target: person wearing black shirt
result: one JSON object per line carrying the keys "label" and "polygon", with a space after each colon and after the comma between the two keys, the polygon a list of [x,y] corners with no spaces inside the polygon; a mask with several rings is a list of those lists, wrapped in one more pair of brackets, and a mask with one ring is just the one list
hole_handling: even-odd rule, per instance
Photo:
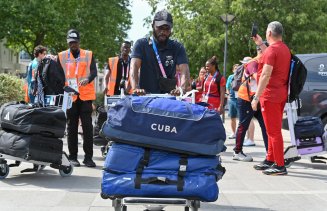
{"label": "person wearing black shirt", "polygon": [[67,131],[68,135],[67,137],[69,153],[69,161],[75,166],[81,166],[77,158],[78,154],[78,128],[79,120],[81,120],[83,132],[83,148],[85,155],[83,163],[88,167],[95,167],[96,165],[92,159],[93,155],[93,137],[92,112],[93,111],[92,102],[96,97],[95,92],[94,79],[97,75],[97,69],[93,54],[91,51],[85,50],[80,48],[80,36],[78,31],[74,29],[68,30],[67,38],[67,42],[69,46],[69,49],[58,54],[58,60],[60,68],[64,71],[67,85],[79,92],[79,96],[73,96],[73,100],[72,107],[67,112]]}
{"label": "person wearing black shirt", "polygon": [[148,93],[160,94],[161,93],[169,93],[175,95],[179,95],[179,89],[176,87],[181,87],[184,92],[190,90],[190,76],[187,56],[184,46],[176,40],[169,39],[173,25],[172,15],[165,10],[161,10],[155,14],[152,24],[153,32],[153,36],[149,38],[142,38],[136,41],[131,56],[131,61],[130,80],[132,92],[136,94],[141,95]]}
{"label": "person wearing black shirt", "polygon": [[113,57],[108,58],[108,71],[105,77],[105,82],[106,86],[104,92],[107,96],[118,95],[120,94],[120,84],[122,81],[126,81],[126,85],[125,89],[127,89],[127,83],[129,75],[130,67],[130,59],[129,54],[131,50],[131,43],[127,41],[124,41],[121,46],[120,52],[121,51],[119,56]]}

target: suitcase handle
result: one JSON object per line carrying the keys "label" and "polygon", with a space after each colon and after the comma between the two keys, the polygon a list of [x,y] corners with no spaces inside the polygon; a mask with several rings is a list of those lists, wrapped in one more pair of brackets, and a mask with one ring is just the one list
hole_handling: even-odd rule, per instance
{"label": "suitcase handle", "polygon": [[[194,117],[193,111],[190,104],[188,103],[184,103],[185,106],[189,114],[193,119]],[[143,110],[145,110],[147,105],[153,100],[157,98],[156,97],[154,98],[149,98],[144,101],[141,106]]]}
{"label": "suitcase handle", "polygon": [[169,178],[163,177],[150,177],[145,179],[143,178],[142,177],[141,183],[144,184],[150,184],[167,185],[177,185],[177,181],[168,179]]}

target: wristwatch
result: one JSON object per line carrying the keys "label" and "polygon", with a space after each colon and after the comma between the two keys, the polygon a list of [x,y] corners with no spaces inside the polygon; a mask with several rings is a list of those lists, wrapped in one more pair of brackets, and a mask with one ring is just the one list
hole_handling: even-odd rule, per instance
{"label": "wristwatch", "polygon": [[259,101],[259,99],[255,94],[253,97],[253,100]]}

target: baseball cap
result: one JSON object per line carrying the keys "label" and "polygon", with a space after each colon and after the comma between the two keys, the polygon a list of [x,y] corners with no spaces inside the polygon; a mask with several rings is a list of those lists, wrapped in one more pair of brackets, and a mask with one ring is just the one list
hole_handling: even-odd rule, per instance
{"label": "baseball cap", "polygon": [[80,40],[80,35],[78,31],[74,29],[70,29],[67,33],[67,43],[74,42],[79,42]]}
{"label": "baseball cap", "polygon": [[244,57],[243,60],[240,60],[241,63],[244,64],[248,63],[251,59],[252,61],[252,58],[250,57]]}
{"label": "baseball cap", "polygon": [[167,10],[160,10],[162,11],[158,11],[155,15],[153,21],[155,25],[156,26],[158,27],[164,25],[168,25],[171,29],[173,25],[173,21],[172,16]]}

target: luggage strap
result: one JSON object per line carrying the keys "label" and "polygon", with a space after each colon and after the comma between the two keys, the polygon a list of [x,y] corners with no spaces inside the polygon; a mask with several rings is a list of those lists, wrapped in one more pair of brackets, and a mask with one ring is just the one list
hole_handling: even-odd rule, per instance
{"label": "luggage strap", "polygon": [[151,177],[146,179],[142,179],[142,173],[144,169],[144,167],[148,165],[150,156],[150,150],[149,148],[145,148],[143,158],[139,163],[136,172],[136,176],[134,181],[135,185],[135,189],[139,189],[141,188],[141,184],[162,184],[173,185],[177,185],[177,190],[179,191],[183,191],[184,183],[184,178],[186,174],[187,166],[188,162],[187,157],[187,155],[181,155],[180,158],[179,163],[179,167],[177,181],[175,180],[171,180],[165,177]]}
{"label": "luggage strap", "polygon": [[134,181],[135,185],[135,189],[140,189],[141,187],[142,173],[144,169],[144,167],[148,165],[150,157],[150,150],[149,148],[145,148],[144,151],[143,159],[141,160],[140,161],[136,170],[136,176]]}
{"label": "luggage strap", "polygon": [[184,181],[184,176],[186,175],[187,165],[188,164],[187,155],[181,155],[180,157],[179,164],[180,166],[179,167],[177,183],[177,190],[179,191],[183,191]]}

